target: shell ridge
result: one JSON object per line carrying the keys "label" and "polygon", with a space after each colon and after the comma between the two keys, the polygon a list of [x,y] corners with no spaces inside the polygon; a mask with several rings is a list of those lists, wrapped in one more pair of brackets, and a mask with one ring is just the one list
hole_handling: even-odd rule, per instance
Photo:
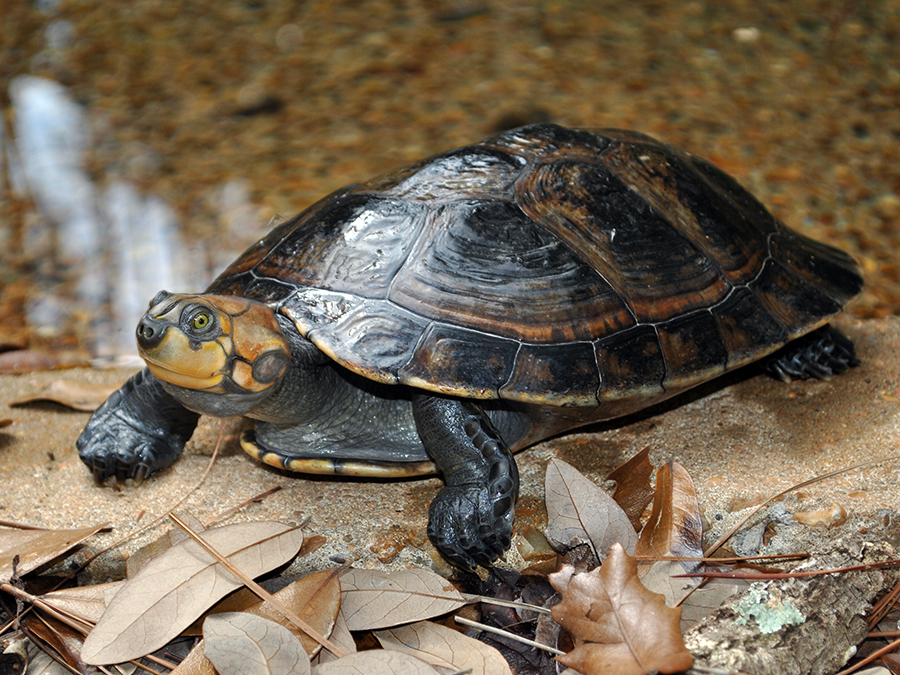
{"label": "shell ridge", "polygon": [[[531,212],[529,201],[518,201],[518,208],[539,227],[555,238],[575,256],[588,265],[597,275],[604,282],[616,293],[621,300],[623,307],[628,313],[633,323],[637,324],[638,320],[631,296],[625,284],[614,282],[603,270],[603,266],[596,264],[594,260],[583,257],[564,233],[575,229],[575,223],[567,216],[557,211],[555,216],[565,222],[566,228],[549,221],[539,213]],[[525,169],[515,183],[516,193],[523,193],[527,191],[526,183],[534,174],[534,170],[540,167],[559,163],[563,160],[536,162]],[[570,163],[577,163],[577,159],[572,159]]]}
{"label": "shell ridge", "polygon": [[[703,265],[696,276],[698,280],[706,278],[703,284],[692,289],[695,294],[719,294],[718,301],[734,285],[719,258],[716,242],[710,240],[696,210],[689,207],[679,189],[678,171],[681,167],[675,161],[684,159],[692,178],[702,183],[715,194],[723,194],[724,190],[707,179],[678,149],[651,139],[639,139],[640,145],[613,138],[599,161],[621,185],[627,188],[657,221],[675,246],[683,249],[679,253],[691,255],[684,262],[694,261]],[[729,199],[730,210],[746,221],[738,205]],[[639,153],[639,148],[646,148],[644,156]],[[758,229],[750,223],[752,229]]]}
{"label": "shell ridge", "polygon": [[504,395],[504,390],[510,383],[513,379],[517,370],[519,359],[524,345],[521,341],[517,348],[510,373],[503,384],[498,387],[498,397],[502,399],[507,399],[508,397]]}

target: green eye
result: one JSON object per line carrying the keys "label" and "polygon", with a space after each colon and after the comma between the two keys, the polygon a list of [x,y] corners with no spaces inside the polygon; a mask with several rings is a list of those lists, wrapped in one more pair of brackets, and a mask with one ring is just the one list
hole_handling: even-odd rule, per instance
{"label": "green eye", "polygon": [[198,331],[202,331],[208,328],[212,322],[212,318],[209,313],[202,311],[194,315],[191,320],[191,325],[194,330]]}

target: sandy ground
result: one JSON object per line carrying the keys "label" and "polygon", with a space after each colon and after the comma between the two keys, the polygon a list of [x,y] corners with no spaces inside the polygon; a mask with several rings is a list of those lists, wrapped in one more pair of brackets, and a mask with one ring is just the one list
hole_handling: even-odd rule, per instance
{"label": "sandy ground", "polygon": [[[525,541],[544,528],[543,473],[549,459],[559,457],[601,482],[611,469],[648,445],[655,464],[674,459],[686,466],[695,481],[709,542],[760,500],[816,475],[899,452],[900,423],[900,319],[860,321],[843,320],[838,323],[856,342],[863,365],[829,382],[802,382],[784,385],[765,376],[741,373],[695,390],[665,406],[609,425],[546,442],[518,454],[522,485],[515,545],[505,564],[520,568],[528,563],[518,553],[529,549]],[[347,559],[363,567],[442,566],[424,533],[427,505],[441,484],[437,479],[381,483],[304,478],[271,469],[248,458],[237,445],[236,423],[227,423],[223,449],[205,482],[178,510],[206,521],[277,485],[282,490],[227,517],[224,522],[270,519],[296,524],[308,519],[308,532],[325,536],[326,544],[296,565],[303,570],[329,567]],[[117,490],[95,486],[73,445],[88,416],[51,403],[37,403],[0,410],[13,423],[0,430],[0,519],[53,528],[74,528],[108,521],[115,532],[100,536],[92,548],[110,544],[166,511],[195,484],[208,462],[219,431],[219,422],[204,417],[182,460],[138,487],[128,484]],[[885,463],[822,482],[781,500],[733,543],[742,553],[756,553],[764,526],[767,552],[821,550],[842,533],[854,531],[900,543],[898,465]],[[80,369],[62,372],[0,377],[0,402],[14,401],[58,377],[93,383],[121,381],[127,372]],[[833,527],[800,525],[790,514],[820,510],[846,512],[846,521]],[[139,544],[159,535],[158,528],[108,554],[98,576],[117,574],[116,568]]]}
{"label": "sandy ground", "polygon": [[[648,413],[586,434],[570,435],[522,452],[519,538],[541,528],[543,470],[550,457],[561,457],[597,479],[648,444],[655,462],[678,459],[694,476],[711,539],[760,499],[817,474],[897,452],[900,417],[900,319],[900,274],[896,252],[900,246],[900,3],[896,0],[856,3],[801,0],[792,3],[700,2],[644,3],[506,0],[242,2],[38,2],[11,0],[0,9],[0,102],[4,143],[17,136],[10,84],[28,74],[58,83],[85,118],[89,133],[77,163],[102,203],[123,184],[137,194],[133,216],[164,202],[183,235],[182,262],[193,286],[168,290],[197,290],[266,230],[273,215],[291,216],[336,188],[520,124],[547,120],[571,126],[634,128],[690,150],[730,172],[793,228],[849,251],[861,261],[867,287],[842,324],[858,343],[863,366],[836,381],[781,385],[764,377],[739,376],[684,397],[656,416]],[[60,218],[38,208],[37,201],[0,154],[0,350],[38,344],[81,347],[115,356],[119,339],[104,317],[116,292],[128,288],[145,304],[163,283],[153,275],[139,292],[116,270],[122,256],[107,228],[117,212],[102,216],[96,244],[76,252],[57,231]],[[425,511],[440,484],[437,479],[385,484],[301,479],[258,465],[243,455],[230,424],[225,447],[204,485],[179,509],[207,520],[276,485],[284,489],[231,518],[304,521],[328,542],[301,565],[318,567],[349,559],[361,565],[430,565],[432,550],[424,538]],[[219,424],[205,419],[181,462],[139,487],[95,488],[73,445],[88,416],[46,403],[0,411],[12,424],[0,429],[0,519],[61,528],[111,521],[110,542],[167,511],[203,473]],[[873,536],[899,538],[897,469],[886,464],[833,479],[784,500],[764,536],[769,548],[794,550],[823,546],[845,529],[864,529]],[[88,370],[0,377],[0,406],[60,376],[86,382],[124,381],[128,372]],[[789,513],[833,508],[846,510],[847,522],[831,529],[792,524]],[[119,323],[127,347],[140,307]],[[110,275],[85,292],[84,269]],[[136,248],[148,245],[147,226],[134,220]],[[739,545],[753,549],[760,528]],[[513,551],[509,564],[524,565]]]}

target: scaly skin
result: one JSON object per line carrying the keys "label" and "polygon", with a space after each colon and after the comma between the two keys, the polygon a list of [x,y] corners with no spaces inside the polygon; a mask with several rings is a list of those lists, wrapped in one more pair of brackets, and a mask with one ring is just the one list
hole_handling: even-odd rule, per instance
{"label": "scaly skin", "polygon": [[199,415],[186,409],[164,390],[160,381],[145,369],[132,377],[102,405],[94,413],[76,443],[81,459],[92,471],[99,483],[113,477],[120,482],[133,477],[138,483],[145,477],[172,464],[178,457],[195,429]]}
{"label": "scaly skin", "polygon": [[464,569],[472,570],[479,564],[488,566],[505,553],[510,546],[519,481],[517,468],[511,452],[484,412],[473,402],[418,393],[413,396],[414,414],[419,434],[429,455],[442,471],[446,484],[433,501],[429,510],[428,535],[435,546],[450,562]]}

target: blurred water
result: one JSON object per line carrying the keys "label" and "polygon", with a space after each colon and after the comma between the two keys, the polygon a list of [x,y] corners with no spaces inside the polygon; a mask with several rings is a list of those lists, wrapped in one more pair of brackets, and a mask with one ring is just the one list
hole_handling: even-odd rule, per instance
{"label": "blurred water", "polygon": [[133,325],[157,290],[186,291],[191,281],[187,264],[202,278],[209,278],[209,271],[195,262],[206,257],[191,255],[182,242],[179,224],[174,213],[160,196],[142,195],[134,185],[119,179],[102,188],[97,186],[85,166],[91,142],[90,127],[84,111],[57,81],[25,75],[13,80],[9,93],[14,111],[13,138],[6,141],[11,185],[21,198],[32,198],[40,214],[28,222],[23,238],[23,255],[36,267],[35,288],[27,307],[28,321],[40,333],[51,335],[73,322],[86,321],[93,327],[95,354],[105,358],[134,353]]}

